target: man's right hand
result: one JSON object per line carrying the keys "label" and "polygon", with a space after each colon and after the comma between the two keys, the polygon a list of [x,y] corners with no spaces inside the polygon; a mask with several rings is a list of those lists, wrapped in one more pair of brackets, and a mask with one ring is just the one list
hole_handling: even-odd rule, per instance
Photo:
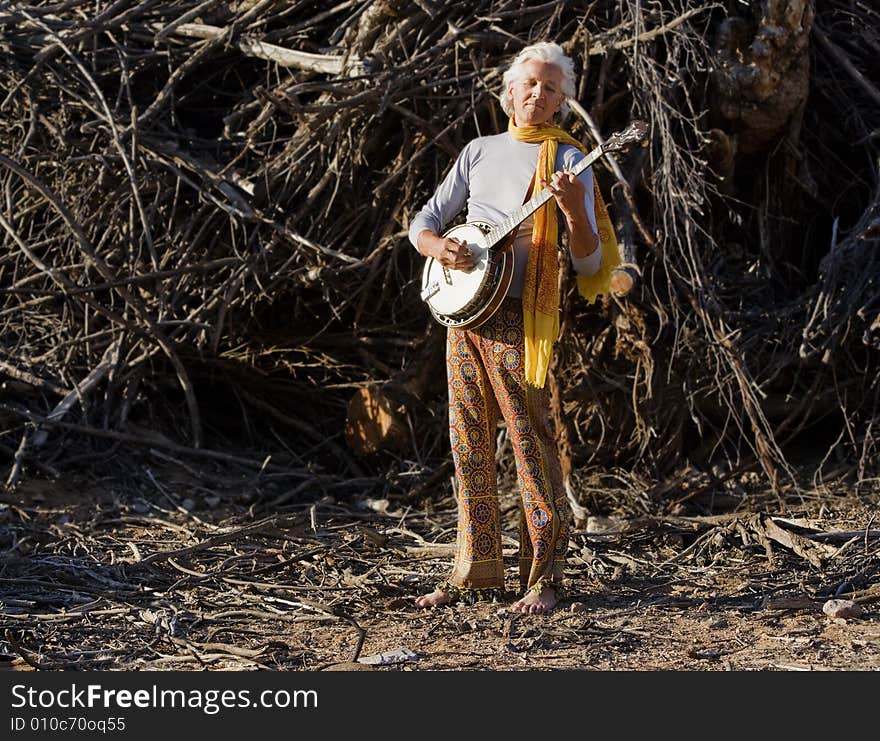
{"label": "man's right hand", "polygon": [[455,238],[444,238],[428,230],[424,230],[419,233],[417,241],[419,251],[423,256],[435,258],[443,267],[458,270],[466,270],[472,268],[476,264],[471,251],[463,241]]}

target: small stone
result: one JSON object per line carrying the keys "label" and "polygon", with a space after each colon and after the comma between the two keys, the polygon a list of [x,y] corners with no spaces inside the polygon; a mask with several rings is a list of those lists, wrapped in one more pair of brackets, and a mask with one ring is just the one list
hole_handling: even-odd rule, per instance
{"label": "small stone", "polygon": [[364,544],[369,547],[380,548],[384,547],[389,538],[376,530],[365,525],[360,525],[359,529],[363,537]]}
{"label": "small stone", "polygon": [[390,503],[388,499],[377,499],[367,498],[366,503],[367,507],[381,514],[386,514]]}
{"label": "small stone", "polygon": [[825,602],[822,609],[824,614],[833,618],[857,618],[862,616],[863,610],[859,604],[850,600],[836,599],[832,599]]}
{"label": "small stone", "polygon": [[708,648],[702,649],[694,647],[689,649],[687,653],[689,657],[697,659],[708,660],[718,660],[722,654],[721,648]]}
{"label": "small stone", "polygon": [[623,532],[626,528],[626,521],[619,518],[599,516],[588,516],[586,526],[586,532],[589,534],[601,535],[616,534]]}
{"label": "small stone", "polygon": [[181,507],[185,510],[189,512],[193,511],[196,507],[196,503],[194,499],[190,498],[185,498],[181,503]]}
{"label": "small stone", "polygon": [[724,628],[728,626],[726,619],[722,617],[714,617],[709,619],[708,624],[709,629],[720,629]]}
{"label": "small stone", "polygon": [[384,665],[401,663],[406,662],[417,661],[419,657],[415,651],[406,647],[401,647],[396,649],[365,657],[358,658],[358,663],[368,665]]}
{"label": "small stone", "polygon": [[570,606],[569,611],[574,614],[579,614],[587,612],[588,608],[586,604],[582,602],[573,602]]}

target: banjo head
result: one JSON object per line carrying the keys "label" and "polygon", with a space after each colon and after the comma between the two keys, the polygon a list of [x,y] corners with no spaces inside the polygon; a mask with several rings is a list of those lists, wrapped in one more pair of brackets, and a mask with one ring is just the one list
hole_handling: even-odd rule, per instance
{"label": "banjo head", "polygon": [[507,249],[489,249],[484,235],[493,228],[491,224],[480,222],[472,222],[451,228],[442,236],[458,239],[467,244],[475,261],[474,267],[468,270],[449,270],[432,258],[427,260],[422,273],[421,295],[437,321],[449,327],[470,328],[478,326],[490,317],[506,294],[512,274],[512,257]]}

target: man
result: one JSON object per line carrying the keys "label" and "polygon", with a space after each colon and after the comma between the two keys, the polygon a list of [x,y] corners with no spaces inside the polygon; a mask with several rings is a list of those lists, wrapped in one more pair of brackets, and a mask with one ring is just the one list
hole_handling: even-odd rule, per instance
{"label": "man", "polygon": [[[455,563],[451,575],[432,592],[415,599],[419,608],[441,605],[456,600],[498,599],[505,593],[499,506],[495,480],[494,432],[499,413],[504,416],[514,451],[521,497],[520,581],[525,593],[511,608],[527,614],[550,612],[559,601],[569,529],[568,512],[545,380],[559,326],[557,206],[568,232],[568,250],[582,292],[594,299],[609,276],[612,261],[600,244],[594,206],[607,219],[589,167],[578,178],[568,173],[583,156],[580,144],[549,122],[567,110],[565,99],[575,95],[574,65],[557,44],[542,42],[523,49],[503,76],[502,107],[511,119],[506,133],[474,139],[462,151],[448,175],[410,225],[409,238],[419,252],[450,269],[467,270],[475,265],[467,246],[439,234],[465,205],[468,221],[499,222],[523,203],[526,196],[547,187],[555,196],[518,227],[513,246],[514,265],[512,282],[507,297],[489,321],[472,330],[448,328],[447,359],[450,437],[457,482],[459,506]],[[603,220],[603,237],[614,234]]]}

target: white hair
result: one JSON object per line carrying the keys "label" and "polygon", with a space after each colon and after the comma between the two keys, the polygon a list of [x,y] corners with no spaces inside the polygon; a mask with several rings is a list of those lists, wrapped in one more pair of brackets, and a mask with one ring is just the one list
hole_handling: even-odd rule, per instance
{"label": "white hair", "polygon": [[[561,46],[552,42],[539,42],[525,48],[519,52],[503,76],[503,89],[501,95],[501,105],[504,112],[509,116],[513,115],[513,108],[507,91],[510,83],[518,78],[520,68],[526,61],[534,59],[553,65],[559,68],[562,74],[562,93],[566,99],[576,97],[576,81],[573,61],[564,52]],[[564,118],[570,109],[564,100],[559,111]]]}

